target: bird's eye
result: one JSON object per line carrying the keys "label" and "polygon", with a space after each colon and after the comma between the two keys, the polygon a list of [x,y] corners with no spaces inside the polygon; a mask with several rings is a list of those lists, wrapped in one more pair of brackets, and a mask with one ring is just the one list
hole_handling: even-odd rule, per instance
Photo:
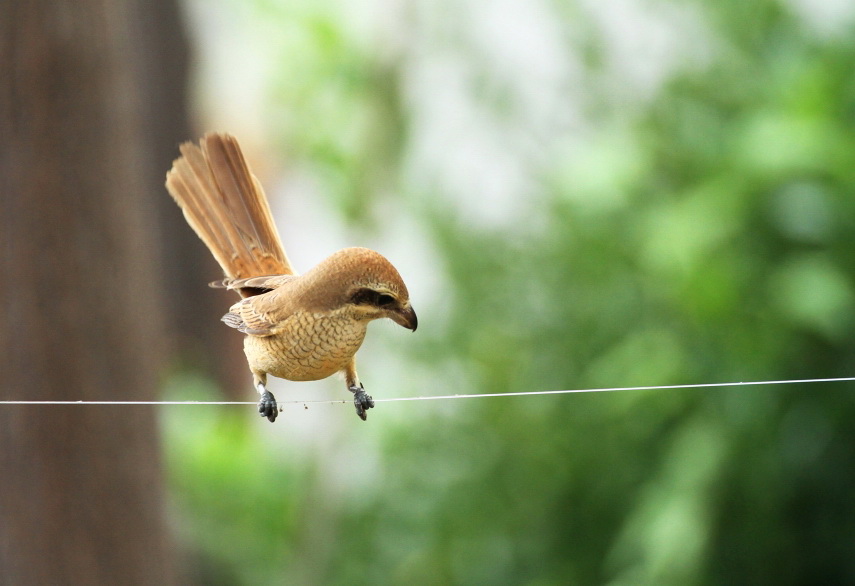
{"label": "bird's eye", "polygon": [[383,294],[368,288],[364,288],[359,290],[351,296],[351,303],[358,305],[371,305],[377,307],[385,307],[395,302],[395,298],[387,294]]}

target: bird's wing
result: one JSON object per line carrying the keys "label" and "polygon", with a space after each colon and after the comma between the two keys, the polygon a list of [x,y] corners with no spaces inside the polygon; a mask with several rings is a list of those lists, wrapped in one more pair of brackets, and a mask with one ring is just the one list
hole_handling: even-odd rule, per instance
{"label": "bird's wing", "polygon": [[224,279],[220,281],[214,281],[208,285],[213,288],[223,288],[232,290],[249,289],[255,289],[265,292],[278,288],[298,278],[298,275],[268,275],[239,279]]}
{"label": "bird's wing", "polygon": [[[297,309],[294,304],[294,298],[282,289],[274,289],[274,290],[244,298],[230,308],[229,312],[221,319],[224,323],[246,334],[258,336],[269,336],[278,333],[281,329],[283,322],[295,313]],[[247,285],[254,289],[257,285]]]}

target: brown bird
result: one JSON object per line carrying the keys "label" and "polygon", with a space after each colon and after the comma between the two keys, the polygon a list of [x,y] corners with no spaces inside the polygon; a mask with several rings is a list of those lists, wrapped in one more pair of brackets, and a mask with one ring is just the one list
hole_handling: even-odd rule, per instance
{"label": "brown bird", "polygon": [[266,387],[267,374],[294,381],[318,380],[343,371],[348,390],[353,393],[357,415],[365,421],[367,409],[374,407],[374,401],[365,391],[357,375],[354,355],[362,344],[369,321],[387,317],[406,328],[416,331],[417,317],[411,305],[407,288],[395,267],[379,253],[365,248],[346,248],[330,256],[304,275],[298,275],[293,269],[284,251],[261,185],[249,169],[236,138],[226,134],[208,133],[202,139],[199,146],[189,142],[180,146],[181,154],[166,177],[166,188],[181,208],[188,223],[207,246],[224,271],[225,279],[210,285],[235,290],[242,297],[221,320],[245,335],[244,348],[255,386],[260,395],[259,413],[273,423],[278,413],[277,401]]}

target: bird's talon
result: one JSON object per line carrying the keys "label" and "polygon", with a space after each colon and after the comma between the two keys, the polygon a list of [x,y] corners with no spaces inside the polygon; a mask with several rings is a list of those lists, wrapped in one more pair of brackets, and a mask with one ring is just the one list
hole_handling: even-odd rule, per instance
{"label": "bird's talon", "polygon": [[261,393],[261,397],[258,405],[258,409],[260,416],[265,417],[271,422],[274,422],[278,414],[278,406],[274,396],[271,392],[265,390]]}
{"label": "bird's talon", "polygon": [[373,398],[365,391],[361,384],[358,386],[352,386],[348,388],[354,395],[354,403],[357,415],[364,421],[367,420],[367,415],[366,410],[374,407],[375,406]]}

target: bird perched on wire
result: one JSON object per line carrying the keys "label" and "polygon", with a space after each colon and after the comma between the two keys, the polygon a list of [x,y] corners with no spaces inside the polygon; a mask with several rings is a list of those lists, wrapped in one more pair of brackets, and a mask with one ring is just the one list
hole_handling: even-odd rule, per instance
{"label": "bird perched on wire", "polygon": [[166,188],[184,212],[185,218],[222,267],[226,278],[210,285],[235,290],[241,297],[221,320],[246,335],[243,346],[259,397],[258,413],[273,423],[279,411],[274,395],[266,388],[267,374],[294,381],[318,380],[343,371],[348,390],[353,393],[357,415],[363,420],[374,402],[358,379],[354,357],[365,336],[369,321],[386,317],[415,332],[418,319],[410,303],[408,290],[396,268],[379,253],[365,248],[348,248],[338,251],[301,276],[294,271],[283,248],[261,185],[251,172],[236,139],[228,134],[206,133],[198,146],[189,142],[180,146],[181,155],[166,176]]}

